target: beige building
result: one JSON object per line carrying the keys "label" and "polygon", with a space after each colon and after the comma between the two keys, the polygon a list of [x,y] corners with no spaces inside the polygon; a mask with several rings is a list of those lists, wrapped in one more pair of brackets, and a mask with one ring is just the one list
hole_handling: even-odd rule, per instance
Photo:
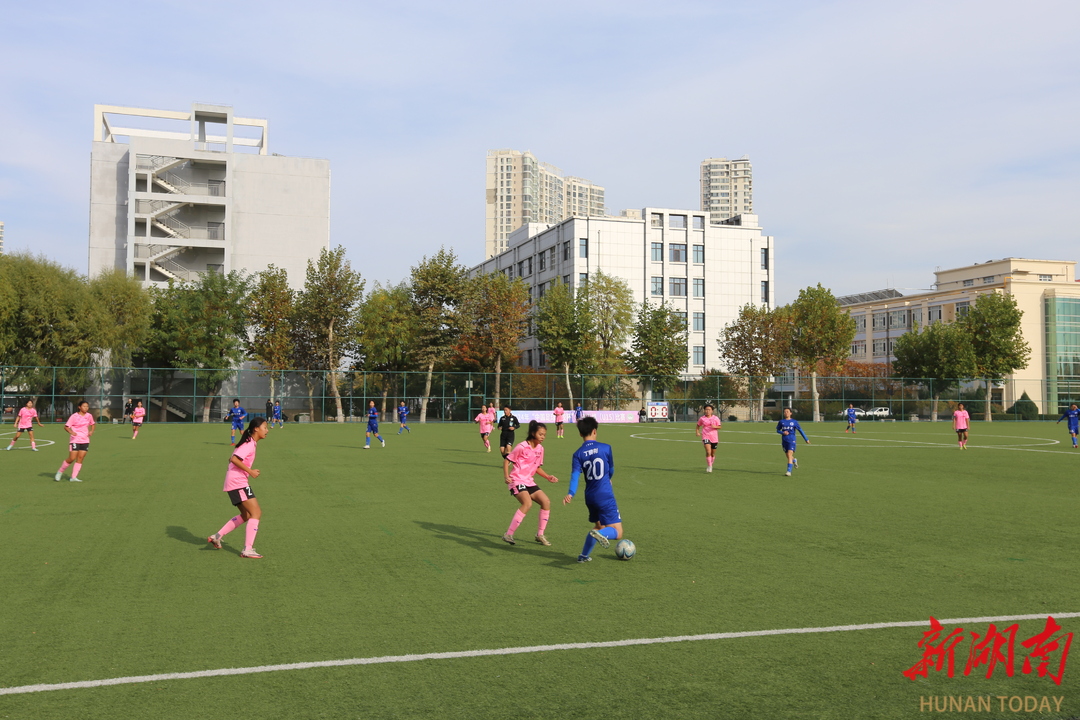
{"label": "beige building", "polygon": [[754,214],[753,199],[752,167],[747,155],[734,161],[723,158],[712,158],[701,161],[700,168],[701,210],[708,212],[712,223],[719,223],[733,216],[745,214]]}
{"label": "beige building", "polygon": [[532,153],[506,149],[488,151],[486,168],[486,196],[485,257],[490,258],[508,249],[510,234],[526,223],[556,224],[570,217],[604,216],[604,188],[581,178],[565,176],[559,168],[539,161]]}
{"label": "beige building", "polygon": [[967,313],[982,293],[1006,293],[1012,295],[1023,314],[1021,332],[1032,350],[1028,366],[1012,375],[1004,387],[993,389],[994,401],[1008,408],[1025,393],[1039,405],[1041,413],[1054,413],[1080,399],[1080,287],[1075,280],[1075,261],[1006,258],[954,269],[935,272],[936,280],[931,291],[904,295],[893,289],[838,298],[839,302],[856,321],[857,333],[852,344],[850,359],[859,362],[892,363],[894,342],[900,335],[927,324],[956,321]]}

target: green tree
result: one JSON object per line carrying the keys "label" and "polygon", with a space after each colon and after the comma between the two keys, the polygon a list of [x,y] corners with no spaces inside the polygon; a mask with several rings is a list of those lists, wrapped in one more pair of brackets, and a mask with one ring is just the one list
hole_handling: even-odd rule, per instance
{"label": "green tree", "polygon": [[1023,420],[1039,420],[1039,415],[1038,406],[1033,402],[1025,391],[1019,399],[1006,412]]}
{"label": "green tree", "polygon": [[460,334],[459,345],[469,348],[471,356],[480,360],[490,360],[495,372],[495,384],[494,401],[496,408],[500,403],[501,374],[503,359],[516,359],[519,353],[518,347],[525,334],[532,305],[528,286],[520,279],[510,280],[504,273],[491,273],[470,278],[465,284],[458,306]]}
{"label": "green tree", "polygon": [[784,307],[771,310],[751,303],[741,308],[738,317],[724,328],[718,340],[720,355],[729,372],[744,379],[747,395],[752,398],[757,392],[757,404],[751,404],[751,419],[762,420],[764,416],[764,399],[771,378],[782,373],[786,369],[790,355],[791,336],[788,309]]}
{"label": "green tree", "polygon": [[342,361],[356,347],[356,314],[363,297],[364,282],[345,257],[345,249],[340,246],[332,250],[323,249],[317,262],[308,261],[305,285],[296,302],[297,310],[295,317],[303,325],[312,341],[319,363],[326,371],[335,406],[337,422],[344,423],[344,416],[338,381]]}
{"label": "green tree", "polygon": [[991,401],[991,383],[1027,366],[1030,355],[1030,346],[1024,339],[1020,328],[1023,312],[1019,309],[1014,296],[997,293],[988,293],[979,296],[970,311],[958,322],[969,334],[975,358],[975,377],[984,378],[986,390],[985,421],[992,421]]}
{"label": "green tree", "polygon": [[[377,283],[361,304],[358,315],[359,363],[366,370],[387,372],[391,378],[399,378],[401,373],[416,366],[416,338],[420,330],[418,320],[413,308],[409,287],[404,283],[383,287]],[[389,383],[383,383],[381,412],[385,414],[387,397],[390,387]]]}
{"label": "green tree", "polygon": [[931,420],[937,422],[940,396],[948,389],[957,385],[962,378],[974,377],[975,369],[974,351],[967,330],[956,324],[948,324],[937,322],[921,329],[903,334],[895,342],[893,352],[895,359],[892,365],[895,377],[925,380],[929,384],[932,397]]}
{"label": "green tree", "polygon": [[108,354],[108,364],[119,367],[130,366],[133,354],[148,338],[153,307],[150,295],[140,282],[118,270],[107,270],[89,282],[89,288],[96,306],[101,313],[101,333],[99,341]]}
{"label": "green tree", "polygon": [[457,262],[456,253],[442,248],[432,258],[424,256],[420,263],[410,270],[410,287],[414,308],[420,324],[417,347],[417,354],[420,362],[427,372],[424,395],[421,400],[420,423],[426,422],[427,407],[435,365],[448,357],[457,343],[459,332],[456,309],[465,285],[466,269]]}
{"label": "green tree", "polygon": [[687,344],[687,331],[685,321],[671,311],[665,303],[655,307],[646,301],[641,305],[633,330],[633,338],[630,349],[624,354],[631,371],[640,378],[643,384],[643,403],[649,399],[653,390],[664,390],[676,382],[680,371],[684,369],[688,361]]}
{"label": "green tree", "polygon": [[[183,283],[171,281],[165,287],[153,287],[149,289],[152,305],[150,328],[142,347],[135,352],[135,361],[150,369],[157,370],[162,382],[162,395],[159,422],[167,422],[168,403],[176,373],[182,366],[179,353],[187,327],[186,308],[186,290]],[[152,394],[153,388],[148,386],[148,392]]]}
{"label": "green tree", "polygon": [[623,355],[632,327],[634,306],[632,290],[626,281],[597,270],[591,274],[583,289],[584,299],[594,320],[595,344],[595,356],[590,363],[598,374],[595,387],[599,410],[603,408],[603,401],[621,381],[626,368]]}
{"label": "green tree", "polygon": [[278,398],[275,389],[275,380],[289,369],[293,351],[293,341],[291,324],[295,302],[295,292],[289,287],[287,272],[284,268],[278,268],[271,264],[267,269],[257,274],[252,291],[250,302],[246,305],[248,323],[251,330],[251,336],[247,348],[248,356],[261,364],[264,369],[260,374],[269,377],[271,401]]}
{"label": "green tree", "polygon": [[811,385],[813,420],[821,420],[817,381],[819,364],[823,365],[827,372],[833,372],[840,367],[850,354],[851,343],[856,333],[856,321],[839,307],[831,291],[819,285],[804,288],[790,308],[791,332],[791,354],[811,376]]}
{"label": "green tree", "polygon": [[570,407],[574,406],[574,395],[569,374],[587,371],[595,353],[596,336],[594,319],[584,293],[574,294],[568,286],[557,279],[536,304],[533,316],[534,332],[541,350],[546,354],[549,365],[563,369]]}

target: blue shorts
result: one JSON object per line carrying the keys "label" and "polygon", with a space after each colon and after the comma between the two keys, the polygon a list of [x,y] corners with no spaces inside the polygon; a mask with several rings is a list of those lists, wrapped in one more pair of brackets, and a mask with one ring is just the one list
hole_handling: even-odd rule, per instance
{"label": "blue shorts", "polygon": [[232,424],[232,430],[238,430],[243,431],[244,427],[243,425],[243,421],[236,421],[234,420]]}
{"label": "blue shorts", "polygon": [[1076,426],[1070,425],[1068,429],[1070,434],[1075,434],[1080,433],[1080,427]]}
{"label": "blue shorts", "polygon": [[586,502],[589,512],[589,522],[595,523],[598,522],[602,525],[612,525],[617,523],[621,523],[621,516],[613,496],[605,502],[600,502],[595,504]]}
{"label": "blue shorts", "polygon": [[782,448],[784,452],[795,451],[797,446],[797,443],[795,439],[788,439],[784,438],[786,439],[782,439]]}
{"label": "blue shorts", "polygon": [[378,423],[369,421],[367,425],[367,430],[366,432],[374,434],[378,434]]}

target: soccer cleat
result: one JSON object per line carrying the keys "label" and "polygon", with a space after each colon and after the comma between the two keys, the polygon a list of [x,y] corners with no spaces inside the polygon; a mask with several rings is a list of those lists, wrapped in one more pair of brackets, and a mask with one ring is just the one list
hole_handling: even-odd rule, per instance
{"label": "soccer cleat", "polygon": [[71,482],[82,482],[81,479],[74,477],[72,477],[68,479]]}
{"label": "soccer cleat", "polygon": [[55,481],[60,482],[62,479],[62,471],[60,471],[55,474],[54,479]]}
{"label": "soccer cleat", "polygon": [[713,470],[712,466],[710,465],[711,466],[707,466],[706,472],[710,474]]}
{"label": "soccer cleat", "polygon": [[35,447],[31,447],[32,451],[37,452],[39,451],[39,449]]}
{"label": "soccer cleat", "polygon": [[535,541],[539,544],[546,546],[551,546],[551,544],[542,533],[535,536]]}
{"label": "soccer cleat", "polygon": [[797,468],[799,467],[797,458],[793,458],[793,464],[795,469],[799,469]]}
{"label": "soccer cleat", "polygon": [[589,531],[589,535],[592,537],[605,549],[610,547],[610,543],[609,539],[604,536],[600,531],[594,528]]}
{"label": "soccer cleat", "polygon": [[256,559],[261,559],[264,557],[253,548],[249,550],[245,549],[241,554],[241,558]]}
{"label": "soccer cleat", "polygon": [[380,440],[382,448],[386,446],[385,440]]}
{"label": "soccer cleat", "polygon": [[789,477],[793,474],[789,471],[788,471],[784,474]]}
{"label": "soccer cleat", "polygon": [[362,449],[370,449],[370,446],[368,445],[364,445]]}
{"label": "soccer cleat", "polygon": [[512,534],[507,533],[502,536],[502,540],[507,543],[515,546],[516,542]]}
{"label": "soccer cleat", "polygon": [[8,451],[12,450],[14,446],[13,445],[9,445],[6,449]]}
{"label": "soccer cleat", "polygon": [[219,533],[216,533],[212,535],[207,537],[207,542],[213,546],[214,548],[219,550],[222,549],[222,545]]}
{"label": "soccer cleat", "polygon": [[589,562],[593,559],[589,556],[581,555],[579,555],[576,562],[581,563]]}

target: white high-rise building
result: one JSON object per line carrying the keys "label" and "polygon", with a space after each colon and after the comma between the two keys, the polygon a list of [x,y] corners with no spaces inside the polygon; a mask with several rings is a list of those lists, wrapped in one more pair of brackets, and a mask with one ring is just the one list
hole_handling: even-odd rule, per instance
{"label": "white high-rise building", "polygon": [[[534,303],[557,281],[576,289],[587,283],[590,274],[598,270],[626,281],[632,290],[635,304],[664,302],[687,322],[687,377],[694,377],[708,369],[723,369],[716,340],[724,326],[737,318],[740,308],[749,303],[774,308],[773,269],[773,237],[764,235],[755,215],[743,215],[719,224],[709,223],[706,212],[647,207],[639,211],[625,211],[621,217],[571,218],[556,224],[527,224],[511,235],[508,249],[471,269],[470,274],[501,272],[528,283]],[[534,336],[521,343],[521,366],[542,368],[549,366]]]}
{"label": "white high-rise building", "polygon": [[99,105],[94,108],[89,247],[89,276],[111,268],[122,269],[148,285],[195,278],[199,272],[262,271],[272,264],[287,271],[292,287],[303,286],[308,259],[317,259],[322,249],[329,247],[330,161],[268,154],[266,120],[235,117],[230,106],[194,103],[190,111],[166,111]]}
{"label": "white high-rise building", "polygon": [[753,200],[752,166],[747,155],[734,161],[723,158],[714,158],[703,160],[700,165],[701,211],[709,212],[711,223],[719,223],[737,215],[754,213]]}
{"label": "white high-rise building", "polygon": [[604,188],[581,178],[565,176],[559,168],[539,161],[532,153],[506,149],[488,151],[486,165],[486,196],[485,257],[489,258],[507,249],[510,234],[526,223],[557,223],[569,217],[604,216]]}
{"label": "white high-rise building", "polygon": [[0,220],[0,254],[3,254],[4,250],[4,222]]}

